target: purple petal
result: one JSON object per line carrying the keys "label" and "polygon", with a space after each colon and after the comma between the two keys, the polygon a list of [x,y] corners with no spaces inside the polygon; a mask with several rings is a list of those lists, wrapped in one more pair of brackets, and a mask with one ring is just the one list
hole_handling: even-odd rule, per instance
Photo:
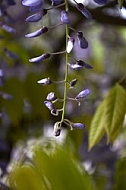
{"label": "purple petal", "polygon": [[36,12],[41,10],[43,6],[43,2],[39,2],[41,3],[35,6],[30,6],[29,11],[32,12]]}
{"label": "purple petal", "polygon": [[85,125],[81,123],[73,123],[72,126],[72,128],[77,128],[81,129],[85,128]]}
{"label": "purple petal", "polygon": [[100,5],[104,5],[107,4],[107,0],[93,0],[94,2]]}
{"label": "purple petal", "polygon": [[24,6],[35,6],[41,3],[43,1],[39,0],[23,0],[22,3]]}
{"label": "purple petal", "polygon": [[58,5],[62,3],[64,1],[60,0],[51,0],[52,2],[52,6]]}
{"label": "purple petal", "polygon": [[72,50],[74,46],[75,39],[71,37],[70,37],[68,41],[67,50],[66,49],[67,53],[70,53]]}
{"label": "purple petal", "polygon": [[47,95],[46,100],[51,101],[55,101],[57,98],[54,92],[51,92]]}
{"label": "purple petal", "polygon": [[36,31],[25,35],[26,38],[33,38],[41,35],[47,32],[48,30],[47,26],[46,28],[44,25],[42,29],[41,27],[40,29]]}
{"label": "purple petal", "polygon": [[89,89],[86,89],[82,91],[74,98],[77,100],[82,99],[89,95],[91,92]]}
{"label": "purple petal", "polygon": [[73,79],[70,83],[70,86],[71,88],[75,86],[78,80],[77,79]]}
{"label": "purple petal", "polygon": [[70,22],[69,15],[67,11],[63,10],[61,13],[61,22],[65,24],[70,24]]}
{"label": "purple petal", "polygon": [[88,43],[86,39],[84,37],[82,32],[79,32],[77,33],[78,41],[80,48],[84,49],[88,48]]}
{"label": "purple petal", "polygon": [[93,67],[87,63],[83,62],[85,61],[79,60],[77,61],[78,65],[85,67],[87,69],[92,69]]}
{"label": "purple petal", "polygon": [[88,64],[89,63],[84,63],[84,65],[83,66],[87,69],[92,69],[94,67]]}
{"label": "purple petal", "polygon": [[82,66],[81,65],[74,63],[76,64],[72,64],[68,63],[68,65],[71,69],[76,70],[78,70],[82,68]]}
{"label": "purple petal", "polygon": [[12,33],[16,33],[16,30],[13,28],[5,24],[1,26],[3,27],[2,28],[7,32]]}
{"label": "purple petal", "polygon": [[33,58],[29,59],[29,62],[37,62],[42,61],[49,58],[50,56],[50,54],[48,53],[44,53],[46,54],[43,54],[40,56]]}
{"label": "purple petal", "polygon": [[54,108],[53,104],[49,101],[44,101],[45,106],[50,110],[53,110]]}
{"label": "purple petal", "polygon": [[58,123],[57,121],[54,125],[54,136],[59,136],[61,132],[61,129],[59,121]]}
{"label": "purple petal", "polygon": [[78,3],[77,5],[77,9],[88,19],[92,19],[92,16],[90,12],[86,9],[82,3]]}
{"label": "purple petal", "polygon": [[7,57],[11,58],[15,60],[18,60],[19,58],[17,54],[11,51],[6,48],[4,48],[3,51],[5,52],[6,56],[9,56]]}
{"label": "purple petal", "polygon": [[49,85],[53,82],[49,79],[51,78],[46,78],[42,79],[36,82],[39,84],[44,85]]}
{"label": "purple petal", "polygon": [[43,16],[47,14],[47,10],[45,9],[41,10],[43,11],[37,12],[37,13],[30,16],[25,20],[28,22],[37,22],[41,20]]}

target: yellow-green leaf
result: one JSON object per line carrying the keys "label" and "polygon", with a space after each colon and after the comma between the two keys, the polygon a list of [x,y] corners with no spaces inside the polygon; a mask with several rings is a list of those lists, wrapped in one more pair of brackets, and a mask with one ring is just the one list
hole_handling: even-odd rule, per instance
{"label": "yellow-green leaf", "polygon": [[89,150],[99,142],[103,136],[105,131],[104,128],[104,123],[105,125],[104,118],[104,101],[99,105],[98,109],[97,109],[92,121],[90,128],[89,135]]}
{"label": "yellow-green leaf", "polygon": [[118,0],[119,7],[121,10],[123,5],[124,1],[125,0]]}
{"label": "yellow-green leaf", "polygon": [[12,170],[9,182],[12,188],[18,190],[46,190],[46,189],[44,185],[43,180],[40,176],[38,172],[34,166],[28,165],[22,165],[24,166],[19,166],[15,167],[13,171]]}
{"label": "yellow-green leaf", "polygon": [[126,109],[126,91],[118,84],[112,88],[105,99],[104,112],[105,129],[107,133],[108,137],[108,142],[113,142],[117,136],[122,126]]}

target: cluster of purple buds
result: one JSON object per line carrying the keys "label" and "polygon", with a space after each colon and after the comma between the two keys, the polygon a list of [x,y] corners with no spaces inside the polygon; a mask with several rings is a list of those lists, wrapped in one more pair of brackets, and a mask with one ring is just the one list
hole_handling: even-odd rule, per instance
{"label": "cluster of purple buds", "polygon": [[[59,18],[60,16],[60,23],[59,23],[55,26],[47,27],[49,26],[43,26],[37,30],[33,32],[29,33],[24,36],[27,38],[35,38],[47,33],[50,30],[55,28],[56,27],[60,27],[61,25],[65,25],[67,29],[66,32],[66,47],[64,51],[60,52],[46,52],[43,54],[39,56],[32,58],[29,59],[29,62],[33,63],[37,62],[41,62],[51,57],[51,55],[61,54],[65,54],[67,58],[66,61],[66,68],[70,67],[69,68],[77,71],[83,68],[86,69],[91,69],[94,67],[82,60],[76,60],[75,58],[71,57],[71,53],[74,47],[75,41],[76,40],[77,40],[78,44],[81,49],[85,49],[88,48],[88,42],[85,37],[82,31],[79,31],[71,27],[71,21],[69,13],[69,2],[64,0],[51,0],[50,4],[52,5],[47,8],[44,7],[44,1],[42,0],[22,0],[22,4],[29,7],[29,9],[32,14],[26,18],[27,23],[28,22],[37,22],[41,20],[45,15],[49,15],[47,13],[53,9],[59,8],[60,6],[60,10],[65,5],[65,9],[63,8],[60,13]],[[68,79],[68,69],[66,69],[67,74],[65,74],[65,79],[61,81],[54,81],[48,77],[38,80],[37,83],[44,86],[46,85],[50,85],[54,83],[63,83],[64,85],[64,93],[65,91],[63,98],[60,98],[55,95],[55,92],[50,92],[47,96],[45,101],[44,102],[45,105],[49,110],[52,115],[57,116],[59,115],[59,112],[63,112],[62,113],[61,121],[57,121],[54,125],[54,134],[55,136],[59,136],[63,125],[64,124],[70,127],[71,131],[72,130],[76,128],[81,129],[85,128],[85,125],[81,123],[74,123],[69,120],[64,118],[66,116],[64,116],[66,105],[66,101],[76,101],[80,106],[80,102],[84,100],[91,92],[91,90],[87,88],[78,93],[75,97],[69,97],[68,98],[67,93],[69,89],[73,88],[77,85],[78,79],[74,79],[70,81]],[[73,0],[75,4],[76,8],[84,17],[88,19],[92,19],[92,16],[88,9],[81,3],[77,3],[76,0]],[[94,0],[94,2],[98,4],[103,5],[107,3],[107,0]],[[63,103],[61,108],[57,109],[55,105],[55,104],[58,101]],[[70,29],[73,33],[74,31],[74,36],[76,36],[76,39],[70,36],[69,31]],[[69,59],[73,59],[73,62],[69,61]],[[67,85],[69,85],[69,88],[67,91]]]}

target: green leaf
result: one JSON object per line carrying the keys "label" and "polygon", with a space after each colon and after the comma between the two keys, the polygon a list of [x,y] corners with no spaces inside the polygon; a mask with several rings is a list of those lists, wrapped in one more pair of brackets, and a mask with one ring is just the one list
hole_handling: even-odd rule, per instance
{"label": "green leaf", "polygon": [[98,109],[97,109],[92,121],[89,132],[89,150],[99,142],[103,136],[105,132],[104,125],[105,125],[104,118],[104,109],[105,105],[104,101],[99,105]]}
{"label": "green leaf", "polygon": [[115,174],[115,185],[114,190],[120,190],[118,189],[122,190],[125,190],[126,188],[126,181],[125,183],[126,175],[126,158],[122,159],[121,159],[117,162]]}
{"label": "green leaf", "polygon": [[11,173],[11,177],[10,175],[9,180],[10,185],[13,189],[20,190],[46,190],[45,186],[44,185],[42,177],[39,174],[39,173],[34,166],[30,165],[26,164],[28,165],[18,166],[17,165]]}
{"label": "green leaf", "polygon": [[121,10],[123,5],[124,1],[125,0],[118,0],[119,7]]}
{"label": "green leaf", "polygon": [[54,190],[66,190],[73,189],[71,190],[81,189],[90,190],[92,189],[92,185],[90,176],[83,171],[83,170],[79,168],[79,166],[78,162],[76,162],[74,157],[71,151],[64,146],[59,146],[57,143],[57,146],[55,150],[50,154],[46,151],[43,150],[39,148],[35,150],[33,159],[35,163],[35,164],[39,169],[46,177],[51,185],[51,189]]}
{"label": "green leaf", "polygon": [[122,122],[123,124],[126,108],[126,91],[118,84],[112,88],[109,93],[105,99],[105,103],[104,112],[105,129],[107,133],[108,137],[108,142],[113,142],[117,136],[120,131],[120,130],[122,126]]}

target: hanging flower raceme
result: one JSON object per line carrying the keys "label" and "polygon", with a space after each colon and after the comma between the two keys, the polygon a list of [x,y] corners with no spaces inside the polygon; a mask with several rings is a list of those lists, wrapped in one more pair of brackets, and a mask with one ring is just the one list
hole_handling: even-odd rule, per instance
{"label": "hanging flower raceme", "polygon": [[[49,92],[46,97],[44,104],[48,109],[52,115],[57,116],[58,116],[60,112],[62,113],[61,120],[55,123],[54,126],[54,134],[55,136],[59,136],[61,132],[62,126],[64,124],[70,127],[71,130],[76,129],[81,129],[85,128],[85,125],[79,122],[75,123],[72,122],[67,119],[63,118],[65,117],[65,112],[67,101],[74,101],[78,103],[78,105],[80,105],[80,101],[84,100],[90,93],[91,92],[88,88],[83,90],[79,93],[73,98],[69,97],[68,94],[68,90],[76,86],[78,80],[76,78],[70,81],[69,80],[69,75],[68,77],[69,72],[68,67],[73,70],[78,70],[82,68],[87,69],[92,69],[93,67],[89,64],[81,60],[77,60],[70,55],[74,47],[75,39],[69,35],[69,29],[73,30],[76,34],[76,35],[80,49],[84,49],[88,48],[88,42],[84,36],[82,31],[79,31],[75,29],[70,26],[71,22],[70,18],[69,5],[69,0],[68,2],[63,0],[52,0],[50,1],[52,5],[45,9],[44,6],[44,0],[22,0],[22,4],[25,6],[28,6],[30,11],[35,13],[26,18],[27,23],[28,22],[37,22],[41,20],[47,13],[53,9],[55,10],[56,9],[63,6],[65,7],[65,10],[62,9],[60,16],[61,23],[57,24],[54,26],[48,27],[44,26],[34,32],[29,33],[24,36],[27,38],[32,38],[40,36],[48,32],[48,30],[54,29],[56,27],[63,25],[65,25],[66,30],[66,46],[65,50],[57,52],[49,53],[47,52],[39,56],[35,57],[29,59],[29,62],[33,63],[43,61],[51,57],[51,55],[65,54],[66,60],[65,66],[66,66],[64,79],[63,79],[59,81],[53,81],[49,78],[44,78],[40,80],[37,81],[38,84],[45,86],[54,83],[58,85],[63,83],[64,87],[64,96],[59,99],[55,94],[55,92]],[[76,2],[76,7],[86,18],[91,19],[92,17],[91,13],[88,11],[82,3],[78,3],[74,0],[75,4]],[[62,106],[60,109],[57,109],[55,103],[55,102],[59,101]],[[69,58],[73,60],[73,63],[68,63]],[[95,0],[93,1],[97,1],[99,0]],[[67,88],[68,86],[69,84],[69,88]]]}

